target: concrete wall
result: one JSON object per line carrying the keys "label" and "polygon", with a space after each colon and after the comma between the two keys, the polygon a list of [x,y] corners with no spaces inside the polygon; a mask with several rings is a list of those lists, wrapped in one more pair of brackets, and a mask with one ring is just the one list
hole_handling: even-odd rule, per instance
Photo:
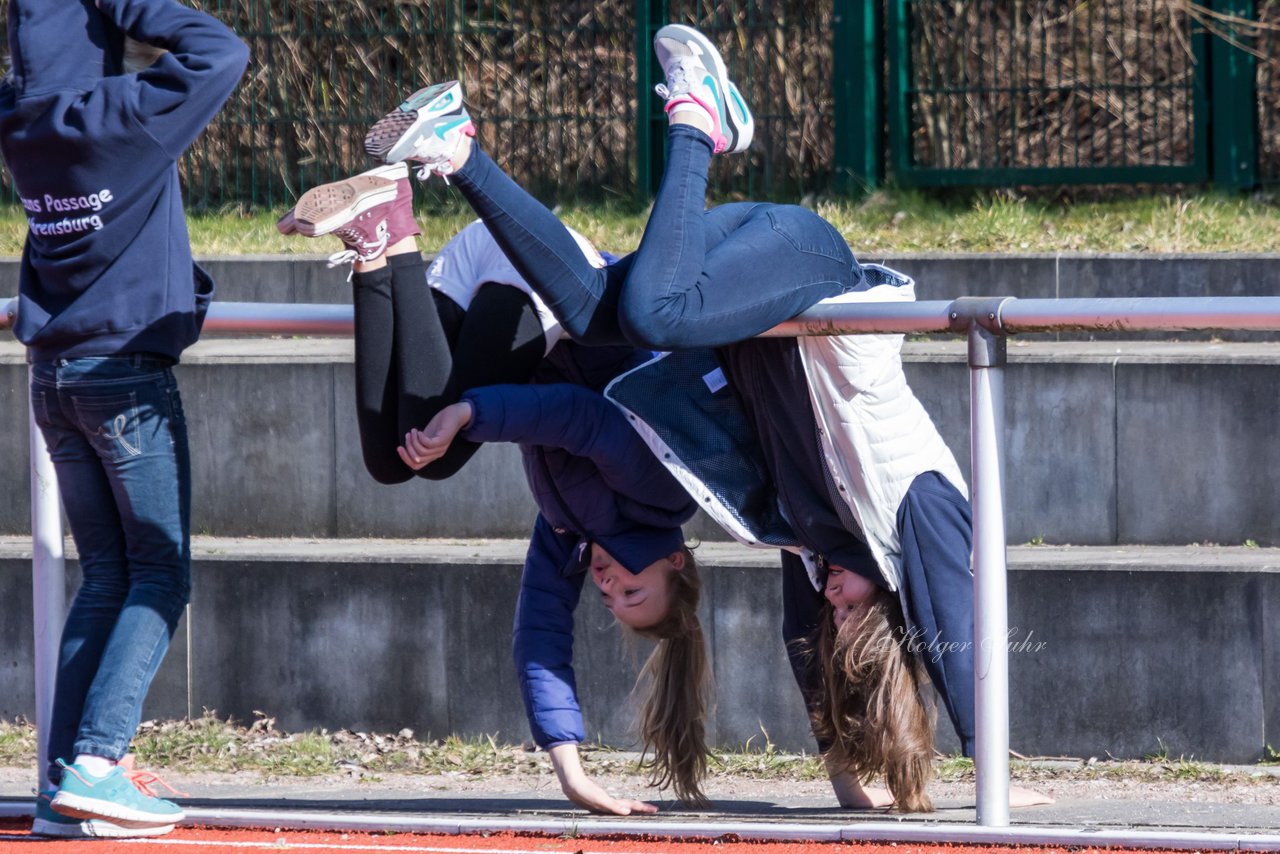
{"label": "concrete wall", "polygon": [[[1280,344],[1121,344],[1048,342],[1012,345],[1006,380],[1008,541],[1095,544],[1280,543],[1274,472],[1280,471],[1280,447],[1272,439],[1272,425],[1280,422]],[[194,348],[178,371],[190,424],[194,463],[193,531],[224,536],[388,537],[517,537],[526,535],[536,511],[527,493],[515,447],[488,446],[449,483],[413,482],[388,488],[368,478],[361,461],[354,416],[350,342],[297,340],[240,342],[209,340]],[[906,346],[908,378],[967,473],[969,469],[969,391],[962,343],[918,342]],[[0,481],[0,533],[29,532],[25,371],[18,347],[0,348],[0,456],[10,462],[9,476]],[[700,516],[688,529],[705,540],[725,539],[716,526]]]}
{"label": "concrete wall", "polygon": [[[172,717],[212,710],[247,721],[262,710],[290,731],[319,726],[394,731],[407,726],[422,736],[497,734],[513,743],[529,738],[508,650],[522,543],[483,546],[465,563],[424,544],[391,559],[372,546],[364,559],[323,553],[249,557],[204,553],[196,561],[192,605],[148,702],[146,716]],[[1274,550],[1219,549],[1113,550],[1026,548],[1012,551],[1010,580],[1011,746],[1022,754],[1135,757],[1161,752],[1213,761],[1253,762],[1280,739],[1279,643],[1280,555]],[[701,560],[707,584],[703,613],[718,685],[718,704],[708,737],[724,748],[769,739],[783,750],[813,750],[780,639],[780,583],[773,555],[708,547]],[[589,736],[617,746],[633,745],[630,688],[648,647],[624,640],[602,608],[587,598],[578,611],[576,664]],[[29,564],[0,552],[0,593],[10,616],[0,626],[0,718],[32,714]],[[938,728],[940,747],[954,749],[955,739],[944,712]]]}

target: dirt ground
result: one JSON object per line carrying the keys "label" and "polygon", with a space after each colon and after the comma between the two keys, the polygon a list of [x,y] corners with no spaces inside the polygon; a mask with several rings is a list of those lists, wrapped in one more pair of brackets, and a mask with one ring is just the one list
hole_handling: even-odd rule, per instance
{"label": "dirt ground", "polygon": [[[1189,770],[1173,762],[1164,769],[1150,763],[1111,763],[1090,766],[1056,761],[1018,769],[1012,780],[1013,785],[1035,790],[1059,801],[1092,800],[1154,801],[1177,803],[1203,803],[1280,805],[1280,768],[1269,766],[1197,766],[1203,775],[1219,779],[1188,779]],[[554,795],[559,788],[550,766],[529,772],[476,774],[457,772],[427,775],[345,772],[303,777],[270,776],[255,772],[189,774],[160,771],[177,789],[217,798],[218,789],[259,785],[305,789],[310,796],[322,796],[325,791],[357,790],[365,797],[413,792],[503,796],[509,794],[537,792]],[[710,799],[834,801],[828,783],[745,775],[718,774],[707,780],[706,790]],[[613,794],[658,802],[669,801],[669,795],[648,787],[646,778],[634,773],[604,772],[594,777]],[[932,781],[929,792],[936,801],[972,801],[975,792],[972,778],[950,781]],[[0,767],[0,788],[13,795],[35,785],[35,773],[33,768]]]}

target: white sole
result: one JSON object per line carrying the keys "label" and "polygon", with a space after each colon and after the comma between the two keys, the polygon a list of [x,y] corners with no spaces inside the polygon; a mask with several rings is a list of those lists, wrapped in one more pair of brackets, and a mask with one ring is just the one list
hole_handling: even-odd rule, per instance
{"label": "white sole", "polygon": [[183,812],[161,814],[149,813],[133,809],[107,801],[79,796],[71,793],[59,792],[52,802],[53,809],[61,815],[73,818],[92,820],[101,820],[130,829],[154,829],[166,826],[171,826],[185,818]]}
{"label": "white sole", "polygon": [[74,824],[35,819],[31,831],[32,835],[55,838],[130,838],[160,836],[172,832],[175,828],[174,824],[144,828],[129,828],[99,819],[91,819],[81,820]]}
{"label": "white sole", "polygon": [[[400,178],[407,177],[407,168],[398,163],[381,167],[341,181],[315,188],[302,195],[294,209],[294,228],[300,233],[309,237],[323,236],[379,204],[394,200],[398,192],[397,183]],[[319,200],[315,194],[322,189],[331,194],[337,185],[342,185],[351,192],[351,199],[340,204],[331,199]],[[391,183],[384,187],[360,189],[361,179],[385,179]]]}
{"label": "white sole", "polygon": [[[450,90],[445,90],[422,106],[409,111],[400,107],[385,116],[378,124],[395,116],[409,116],[412,112],[413,120],[401,132],[398,139],[381,156],[386,162],[391,163],[418,159],[418,145],[424,139],[423,128],[437,117],[431,107]],[[461,93],[458,89],[458,99],[461,103]],[[410,96],[405,103],[409,103],[414,97]]]}

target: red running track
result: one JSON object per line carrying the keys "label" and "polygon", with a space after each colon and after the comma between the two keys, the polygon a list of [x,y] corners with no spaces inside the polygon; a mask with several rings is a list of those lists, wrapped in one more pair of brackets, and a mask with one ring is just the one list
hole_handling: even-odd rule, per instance
{"label": "red running track", "polygon": [[[0,819],[0,852],[7,854],[28,851],[43,854],[72,854],[78,852],[138,851],[144,854],[243,854],[255,851],[340,854],[344,852],[378,854],[540,854],[932,854],[937,851],[958,854],[1046,854],[1063,851],[1105,854],[1123,854],[1140,849],[954,845],[925,845],[901,843],[795,842],[743,841],[728,836],[706,841],[674,841],[661,838],[576,839],[503,833],[471,836],[392,833],[345,833],[310,831],[259,830],[182,827],[164,837],[133,840],[54,840],[30,836],[30,819]],[[1187,854],[1159,849],[1141,849],[1145,854]]]}

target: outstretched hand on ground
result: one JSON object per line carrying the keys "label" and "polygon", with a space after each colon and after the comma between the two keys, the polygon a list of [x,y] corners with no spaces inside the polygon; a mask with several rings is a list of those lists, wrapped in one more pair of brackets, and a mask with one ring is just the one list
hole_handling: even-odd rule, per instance
{"label": "outstretched hand on ground", "polygon": [[872,809],[893,806],[894,798],[890,790],[873,787],[864,787],[853,773],[846,771],[832,771],[829,766],[828,771],[830,780],[839,805],[844,809]]}
{"label": "outstretched hand on ground", "polygon": [[1050,804],[1056,803],[1054,798],[1034,790],[1016,786],[1010,786],[1009,791],[1010,807],[1014,808]]}
{"label": "outstretched hand on ground", "polygon": [[470,402],[463,401],[446,407],[436,414],[424,428],[420,429],[415,428],[407,433],[403,445],[398,447],[397,451],[404,463],[412,469],[419,470],[444,455],[459,432],[470,423],[473,413]]}
{"label": "outstretched hand on ground", "polygon": [[586,776],[581,764],[576,743],[563,743],[550,748],[549,755],[565,796],[573,803],[591,812],[616,815],[649,814],[655,813],[659,810],[656,805],[632,799],[616,798]]}

